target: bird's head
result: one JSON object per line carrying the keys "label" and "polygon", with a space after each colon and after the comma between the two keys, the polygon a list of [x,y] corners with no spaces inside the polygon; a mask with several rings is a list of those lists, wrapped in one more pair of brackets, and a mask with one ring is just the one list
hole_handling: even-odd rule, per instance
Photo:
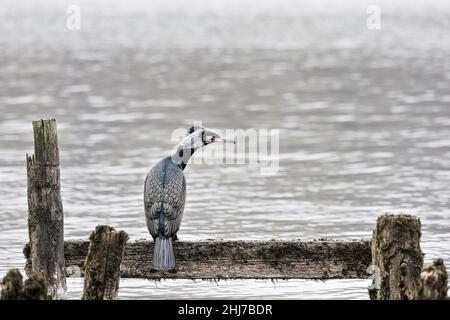
{"label": "bird's head", "polygon": [[196,150],[201,148],[212,143],[218,142],[235,143],[235,140],[233,140],[222,138],[220,134],[215,131],[208,128],[201,127],[197,126],[193,126],[189,128],[185,137],[173,152],[171,157],[173,162],[180,166],[184,169],[189,159]]}
{"label": "bird's head", "polygon": [[213,130],[208,128],[192,126],[188,129],[187,136],[183,142],[187,141],[187,143],[192,145],[194,149],[202,147],[215,142],[235,143],[235,140],[225,139],[220,134]]}

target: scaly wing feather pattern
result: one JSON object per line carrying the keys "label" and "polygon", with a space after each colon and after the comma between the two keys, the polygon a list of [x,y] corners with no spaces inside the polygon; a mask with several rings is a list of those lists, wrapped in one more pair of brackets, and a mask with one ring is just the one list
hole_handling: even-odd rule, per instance
{"label": "scaly wing feather pattern", "polygon": [[163,201],[164,179],[164,172],[165,166],[164,161],[159,161],[150,171],[147,175],[145,182],[144,189],[144,201],[146,220],[148,229],[153,238],[158,237],[159,219]]}
{"label": "scaly wing feather pattern", "polygon": [[164,232],[163,236],[167,237],[174,236],[179,229],[181,222],[185,203],[186,189],[185,177],[183,171],[177,166],[170,161],[166,160],[162,160],[153,167],[148,174],[145,182],[144,193],[144,200],[147,226],[150,233],[155,239],[159,234],[160,216],[162,208],[164,211]]}
{"label": "scaly wing feather pattern", "polygon": [[180,227],[185,204],[186,188],[184,173],[180,168],[172,163],[167,166],[164,188],[164,199],[163,203],[165,219],[164,224],[164,236],[168,237],[170,236],[174,236]]}

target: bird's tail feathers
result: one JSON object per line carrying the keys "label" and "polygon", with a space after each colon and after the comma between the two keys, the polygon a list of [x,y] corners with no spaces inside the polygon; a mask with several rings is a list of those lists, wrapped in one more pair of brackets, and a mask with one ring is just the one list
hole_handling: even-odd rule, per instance
{"label": "bird's tail feathers", "polygon": [[155,269],[162,270],[169,270],[175,268],[175,261],[173,249],[172,238],[156,237],[155,242],[153,260],[153,265]]}

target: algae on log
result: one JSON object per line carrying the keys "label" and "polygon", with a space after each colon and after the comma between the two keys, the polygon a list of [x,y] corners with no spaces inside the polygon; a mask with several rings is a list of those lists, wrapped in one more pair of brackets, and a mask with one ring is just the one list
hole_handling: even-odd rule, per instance
{"label": "algae on log", "polygon": [[119,284],[120,280],[120,268],[125,250],[126,243],[128,239],[128,235],[123,231],[117,232],[114,228],[104,225],[100,225],[91,233],[89,247],[84,269],[84,288],[82,300],[107,300],[116,299],[118,295]]}
{"label": "algae on log", "polygon": [[42,272],[48,284],[48,291],[53,299],[64,299],[66,295],[66,276],[65,271],[64,246],[63,208],[60,193],[59,151],[57,137],[56,119],[33,121],[34,141],[34,155],[26,156],[27,170],[27,185],[29,217],[28,218],[29,238],[31,250],[31,268],[33,272]]}
{"label": "algae on log", "polygon": [[374,279],[374,286],[369,291],[370,299],[385,300],[411,300],[416,299],[419,285],[420,272],[423,264],[423,255],[420,247],[421,227],[420,219],[412,215],[401,214],[397,215],[390,214],[386,214],[378,217],[371,242],[372,258],[372,265],[376,266],[379,270],[378,275]]}
{"label": "algae on log", "polygon": [[432,265],[424,266],[421,273],[420,278],[420,283],[418,295],[418,299],[425,300],[442,300],[446,299],[447,295],[448,287],[448,277],[446,269],[444,263],[442,259],[437,259]]}
{"label": "algae on log", "polygon": [[23,284],[22,280],[22,276],[18,269],[11,269],[3,279],[1,286],[1,300],[45,300],[48,298],[47,293],[47,285],[45,280],[43,274],[39,272],[35,272],[31,273],[29,278]]}

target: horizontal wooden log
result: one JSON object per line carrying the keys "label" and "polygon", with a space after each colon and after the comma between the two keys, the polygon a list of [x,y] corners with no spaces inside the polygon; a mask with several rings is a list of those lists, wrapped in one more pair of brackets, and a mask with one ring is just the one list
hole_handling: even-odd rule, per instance
{"label": "horizontal wooden log", "polygon": [[[371,263],[371,253],[369,241],[253,241],[236,241],[174,241],[174,248],[177,264],[176,269],[168,272],[162,272],[152,268],[153,249],[153,241],[137,241],[128,243],[122,263],[121,277],[128,278],[144,278],[157,280],[166,278],[179,279],[343,279],[368,278],[367,270]],[[65,253],[66,265],[73,276],[81,275],[77,270],[82,272],[89,245],[89,241],[65,241]]]}

